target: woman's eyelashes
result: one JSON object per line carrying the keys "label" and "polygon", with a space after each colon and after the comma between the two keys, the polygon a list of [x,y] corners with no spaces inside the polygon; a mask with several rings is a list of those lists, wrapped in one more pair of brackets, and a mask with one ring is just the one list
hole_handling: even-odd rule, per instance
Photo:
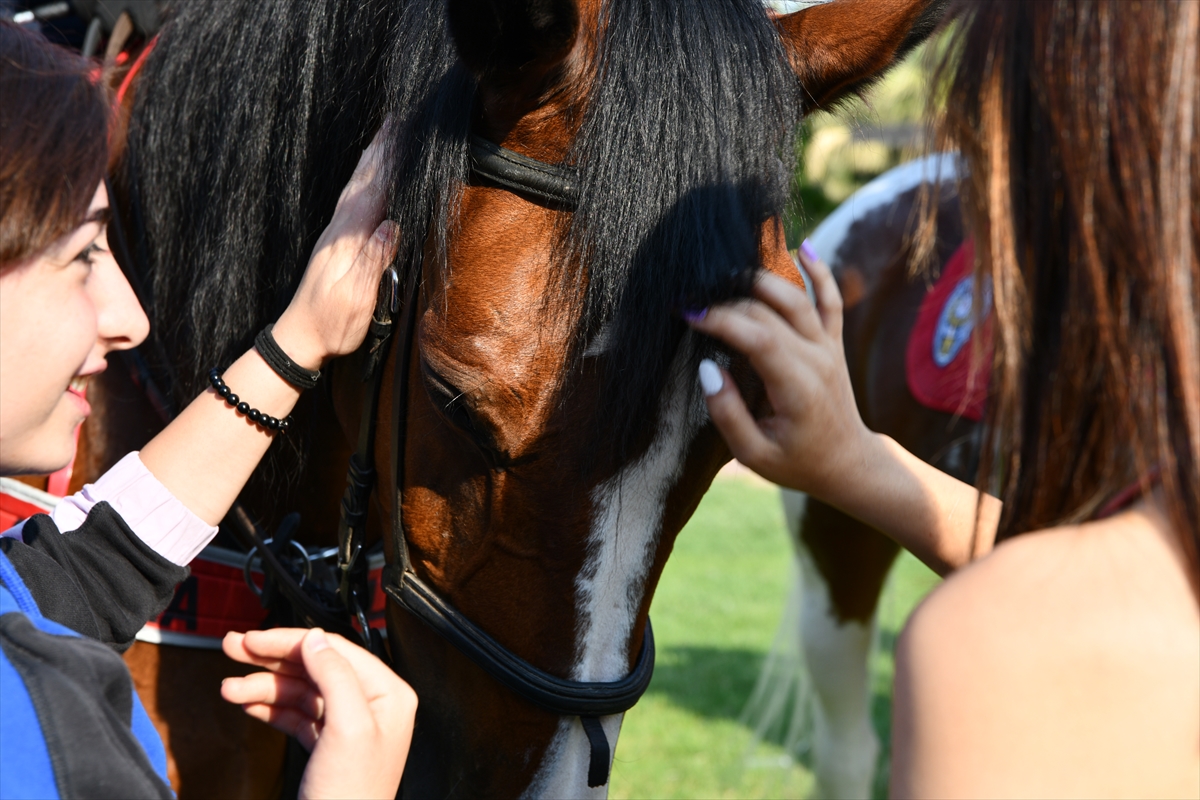
{"label": "woman's eyelashes", "polygon": [[90,267],[95,265],[93,259],[95,255],[105,251],[94,240],[72,260],[73,262],[82,263]]}

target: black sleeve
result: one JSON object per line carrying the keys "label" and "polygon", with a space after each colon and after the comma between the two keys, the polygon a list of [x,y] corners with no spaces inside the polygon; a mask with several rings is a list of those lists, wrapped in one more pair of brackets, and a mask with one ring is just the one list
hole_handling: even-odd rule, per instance
{"label": "black sleeve", "polygon": [[176,586],[188,575],[188,570],[169,561],[147,546],[106,502],[96,504],[81,527],[75,531],[61,534],[50,517],[41,514],[28,519],[22,531],[23,542],[10,538],[0,539],[1,547],[29,589],[43,615],[82,634],[105,642],[121,653],[128,648],[143,625],[163,611],[171,601]]}
{"label": "black sleeve", "polygon": [[[37,630],[26,615],[19,613],[0,614],[0,649],[20,677],[34,707],[47,748],[61,798],[148,798],[172,800],[172,791],[156,771],[147,753],[131,729],[134,691],[132,677],[120,657],[99,642],[82,637],[56,635]],[[23,765],[5,761],[4,768],[20,770]]]}

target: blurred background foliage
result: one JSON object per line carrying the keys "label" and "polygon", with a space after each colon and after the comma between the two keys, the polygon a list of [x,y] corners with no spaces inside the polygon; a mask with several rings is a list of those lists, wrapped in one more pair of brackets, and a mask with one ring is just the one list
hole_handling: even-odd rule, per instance
{"label": "blurred background foliage", "polygon": [[920,47],[863,96],[850,99],[833,110],[814,113],[804,121],[799,142],[799,169],[794,177],[791,206],[784,221],[789,248],[795,248],[835,208],[855,191],[883,172],[923,154],[926,134],[925,124],[931,49],[941,47],[938,41]]}

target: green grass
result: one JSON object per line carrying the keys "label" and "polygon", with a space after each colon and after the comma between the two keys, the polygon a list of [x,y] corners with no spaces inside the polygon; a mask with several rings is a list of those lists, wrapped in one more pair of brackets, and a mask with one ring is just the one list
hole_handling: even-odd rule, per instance
{"label": "green grass", "polygon": [[[812,774],[802,765],[748,767],[746,755],[753,743],[752,732],[738,721],[775,634],[790,580],[791,549],[776,488],[742,478],[718,479],[678,539],[651,608],[659,656],[653,681],[640,703],[626,715],[611,779],[611,798],[725,798],[802,797],[812,786]],[[907,556],[893,572],[893,586],[885,593],[881,621],[882,650],[874,666],[875,686],[874,721],[884,742],[890,721],[891,645],[909,611],[934,582],[931,572]],[[785,756],[780,747],[765,742],[755,751],[756,763]]]}

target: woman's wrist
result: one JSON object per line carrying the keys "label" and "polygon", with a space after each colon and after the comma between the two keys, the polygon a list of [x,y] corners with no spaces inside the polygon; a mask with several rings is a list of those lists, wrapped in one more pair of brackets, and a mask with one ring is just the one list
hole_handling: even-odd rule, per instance
{"label": "woman's wrist", "polygon": [[[215,525],[223,518],[277,433],[264,428],[234,409],[214,389],[209,388],[142,449],[139,457],[149,472],[193,513],[207,524]],[[220,377],[241,400],[260,412],[282,420],[291,413],[301,392],[277,374],[252,348],[222,371]],[[220,464],[220,469],[212,469],[212,464]]]}
{"label": "woman's wrist", "polygon": [[841,446],[831,449],[817,474],[820,481],[811,486],[807,493],[854,516],[858,507],[871,502],[871,487],[874,483],[875,473],[886,468],[885,463],[891,456],[888,446],[889,438],[870,430],[860,421],[853,435],[846,438]]}
{"label": "woman's wrist", "polygon": [[330,355],[312,326],[304,324],[289,307],[273,326],[272,333],[276,343],[291,360],[303,368],[311,370],[319,370],[325,361]]}

